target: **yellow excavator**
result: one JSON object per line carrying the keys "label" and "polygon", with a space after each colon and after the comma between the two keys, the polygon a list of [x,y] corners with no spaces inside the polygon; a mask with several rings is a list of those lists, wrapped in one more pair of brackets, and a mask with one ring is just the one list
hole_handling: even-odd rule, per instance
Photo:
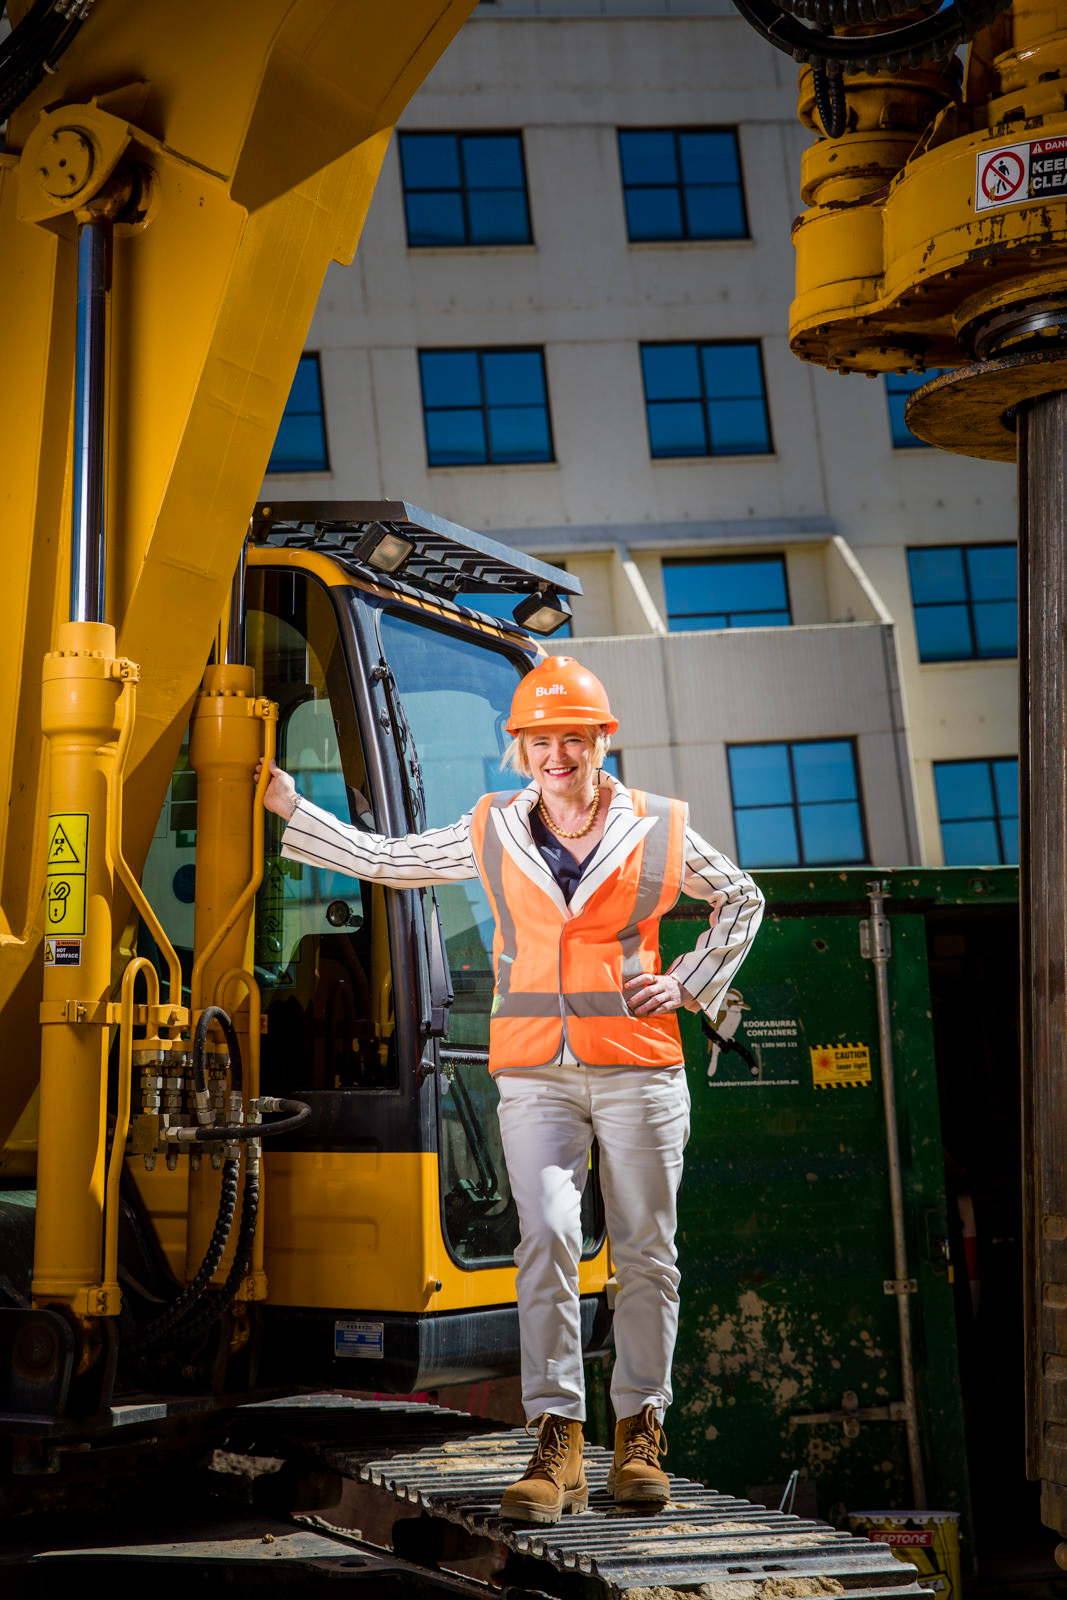
{"label": "yellow excavator", "polygon": [[[816,137],[803,156],[799,190],[806,207],[795,223],[796,293],[789,320],[793,353],[840,374],[898,374],[915,388],[905,411],[910,430],[933,446],[982,459],[1018,463],[1019,501],[1021,859],[1023,943],[1022,997],[1027,1438],[1027,1473],[1041,1482],[1043,1519],[1067,1539],[1067,1156],[1061,1135],[1067,1120],[1067,813],[1064,597],[1067,590],[1067,7],[1056,0],[956,0],[919,6],[905,0],[733,0],[737,9],[767,42],[801,62],[798,115]],[[1056,1558],[1067,1567],[1067,1541]]]}
{"label": "yellow excavator", "polygon": [[[408,504],[257,505],[256,500],[327,265],[351,260],[396,117],[470,11],[471,0],[266,0],[175,8],[152,0],[13,0],[0,56],[0,254],[5,582],[0,600],[0,766],[8,802],[0,814],[0,1162],[0,1428],[15,1474],[31,1485],[149,1419],[156,1434],[245,1397],[323,1383],[401,1393],[514,1368],[518,1353],[512,1254],[518,1234],[485,1074],[491,921],[480,890],[394,894],[284,862],[251,777],[258,757],[278,755],[315,798],[354,818],[357,795],[384,829],[402,832],[452,817],[497,781],[510,695],[545,634],[565,621],[574,579]],[[607,1253],[594,1184],[589,1185],[582,1281],[588,1347],[605,1349]]]}

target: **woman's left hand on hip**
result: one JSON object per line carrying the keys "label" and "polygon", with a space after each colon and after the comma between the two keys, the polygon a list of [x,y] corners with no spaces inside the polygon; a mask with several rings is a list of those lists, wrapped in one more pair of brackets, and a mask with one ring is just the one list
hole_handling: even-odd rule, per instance
{"label": "woman's left hand on hip", "polygon": [[624,988],[629,1007],[636,1015],[650,1015],[674,1012],[684,1005],[687,997],[680,983],[669,974],[642,973],[625,983]]}

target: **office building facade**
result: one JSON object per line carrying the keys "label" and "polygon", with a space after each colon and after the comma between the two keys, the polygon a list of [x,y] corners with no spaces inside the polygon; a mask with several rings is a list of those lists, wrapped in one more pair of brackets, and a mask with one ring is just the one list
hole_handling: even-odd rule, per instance
{"label": "office building facade", "polygon": [[793,358],[787,334],[801,152],[810,138],[796,121],[796,67],[757,39],[724,0],[484,0],[409,109],[391,145],[354,266],[330,269],[272,461],[268,492],[276,498],[405,499],[566,567],[583,582],[569,638],[551,641],[601,673],[619,710],[617,757],[627,783],[688,796],[698,826],[748,866],[983,863],[1018,859],[1014,471],[921,447],[902,420],[911,376],[842,379]]}

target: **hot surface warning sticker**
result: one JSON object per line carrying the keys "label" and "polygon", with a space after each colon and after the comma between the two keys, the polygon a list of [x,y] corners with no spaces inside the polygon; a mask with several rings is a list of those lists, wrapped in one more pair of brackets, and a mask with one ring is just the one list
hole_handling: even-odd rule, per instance
{"label": "hot surface warning sticker", "polygon": [[85,935],[87,853],[89,824],[88,814],[68,814],[54,814],[50,817],[46,869],[46,934],[50,936],[63,935]]}
{"label": "hot surface warning sticker", "polygon": [[1006,146],[980,153],[977,157],[975,203],[975,213],[999,207],[1067,195],[1067,137],[1057,137]]}
{"label": "hot surface warning sticker", "polygon": [[46,938],[44,944],[44,960],[46,966],[80,966],[82,940],[78,938]]}
{"label": "hot surface warning sticker", "polygon": [[817,1046],[811,1047],[810,1054],[814,1086],[818,1088],[847,1087],[858,1087],[871,1083],[870,1048],[863,1044],[852,1044]]}

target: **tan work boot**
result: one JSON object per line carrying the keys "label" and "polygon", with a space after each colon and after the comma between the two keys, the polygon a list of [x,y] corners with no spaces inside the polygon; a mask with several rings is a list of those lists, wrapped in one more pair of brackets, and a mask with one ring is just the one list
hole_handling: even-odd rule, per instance
{"label": "tan work boot", "polygon": [[586,1511],[588,1503],[588,1490],[584,1473],[582,1422],[545,1413],[525,1426],[528,1434],[537,1429],[537,1446],[523,1477],[504,1491],[501,1502],[501,1515],[506,1518],[532,1523],[554,1523],[565,1513]]}
{"label": "tan work boot", "polygon": [[654,1406],[649,1404],[637,1415],[619,1421],[616,1426],[614,1457],[607,1484],[608,1493],[613,1492],[617,1504],[639,1503],[663,1505],[670,1499],[669,1477],[658,1467],[659,1454],[666,1454],[666,1439],[658,1423]]}

